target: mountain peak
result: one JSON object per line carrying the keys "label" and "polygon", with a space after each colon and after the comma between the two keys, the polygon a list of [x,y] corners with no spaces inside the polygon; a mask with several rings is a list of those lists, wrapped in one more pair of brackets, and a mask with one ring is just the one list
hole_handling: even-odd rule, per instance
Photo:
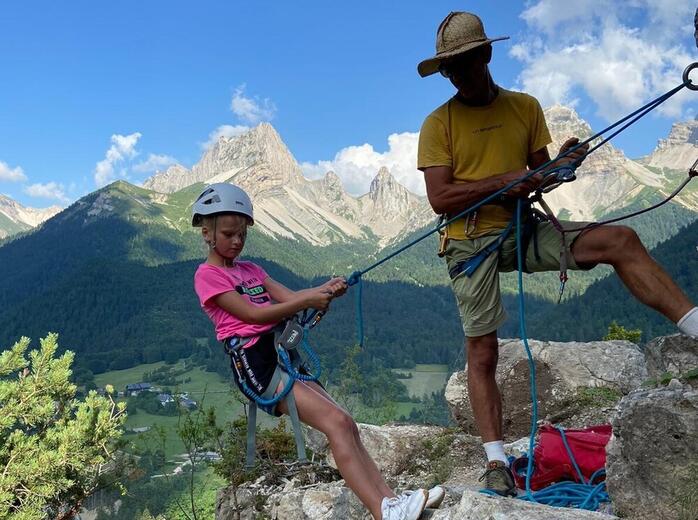
{"label": "mountain peak", "polygon": [[660,139],[655,149],[649,157],[645,159],[648,164],[655,167],[666,168],[673,170],[686,170],[691,167],[698,153],[698,119],[692,119],[687,121],[679,122],[673,124],[669,135],[666,139]]}
{"label": "mountain peak", "polygon": [[563,141],[572,136],[583,138],[590,136],[592,132],[591,128],[587,122],[581,118],[573,108],[557,104],[544,109],[544,115],[554,141]]}
{"label": "mountain peak", "polygon": [[336,187],[343,188],[342,182],[340,178],[334,171],[330,170],[325,175],[322,179],[323,184],[327,187],[338,188]]}
{"label": "mountain peak", "polygon": [[198,182],[233,182],[250,191],[252,195],[274,188],[291,184],[296,184],[302,180],[301,169],[282,140],[275,128],[270,123],[262,123],[246,132],[226,140],[220,140],[205,152],[200,161],[192,168],[193,176]]}
{"label": "mountain peak", "polygon": [[547,122],[552,122],[560,120],[572,120],[577,121],[581,120],[581,119],[577,112],[571,107],[559,104],[555,104],[543,110],[545,114]]}
{"label": "mountain peak", "polygon": [[196,181],[192,179],[192,172],[180,164],[174,164],[169,166],[166,170],[157,172],[152,176],[144,181],[142,185],[144,188],[164,193],[170,193],[182,189]]}
{"label": "mountain peak", "polygon": [[402,191],[407,189],[399,184],[389,171],[387,167],[383,166],[379,170],[377,174],[372,181],[370,186],[369,193],[376,196],[381,192],[386,191],[396,191],[394,190]]}
{"label": "mountain peak", "polygon": [[4,238],[15,233],[33,228],[62,211],[62,207],[52,206],[45,208],[39,208],[25,207],[10,197],[0,194],[0,217],[5,217],[0,219],[0,238]]}

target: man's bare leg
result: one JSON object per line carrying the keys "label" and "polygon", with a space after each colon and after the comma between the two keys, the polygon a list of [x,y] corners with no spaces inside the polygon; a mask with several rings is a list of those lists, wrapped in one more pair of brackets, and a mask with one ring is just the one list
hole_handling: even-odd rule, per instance
{"label": "man's bare leg", "polygon": [[486,335],[475,337],[468,337],[467,344],[467,379],[469,396],[475,422],[484,443],[503,439],[502,432],[502,411],[501,396],[495,380],[495,376],[498,359],[498,344],[496,331]]}
{"label": "man's bare leg", "polygon": [[629,290],[639,301],[656,310],[676,324],[694,306],[683,292],[649,254],[633,229],[623,226],[600,226],[583,233],[573,244],[572,251],[576,264],[585,264],[602,263],[611,265]]}

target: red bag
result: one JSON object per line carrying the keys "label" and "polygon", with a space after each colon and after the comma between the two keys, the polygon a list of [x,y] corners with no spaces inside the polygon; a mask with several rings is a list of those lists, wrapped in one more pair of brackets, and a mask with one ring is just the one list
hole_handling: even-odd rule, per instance
{"label": "red bag", "polygon": [[[564,445],[560,430],[553,425],[545,424],[540,427],[538,441],[534,449],[534,464],[530,484],[532,490],[537,490],[559,481],[571,481],[580,482],[579,476]],[[579,429],[567,429],[563,430],[569,447],[574,459],[586,482],[590,479],[594,472],[605,467],[606,459],[606,446],[612,434],[612,425],[605,424]],[[520,489],[525,489],[528,457],[521,457],[512,462],[512,469],[517,485]],[[595,483],[604,480],[601,476]]]}

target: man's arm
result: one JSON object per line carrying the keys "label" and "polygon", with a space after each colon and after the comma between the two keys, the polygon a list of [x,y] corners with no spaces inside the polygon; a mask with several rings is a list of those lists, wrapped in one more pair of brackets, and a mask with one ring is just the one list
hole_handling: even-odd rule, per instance
{"label": "man's arm", "polygon": [[[516,170],[477,181],[455,183],[453,177],[453,169],[448,166],[439,166],[423,168],[428,199],[434,211],[438,214],[455,214],[476,203],[507,185],[550,161],[549,153],[546,146],[528,155],[527,161],[529,169]],[[505,192],[508,196],[517,198],[526,197],[540,185],[544,175],[539,173]],[[581,162],[589,147],[587,144],[549,166],[546,170],[559,166],[577,161]],[[561,146],[560,155],[578,144],[580,139],[574,137],[569,139]]]}
{"label": "man's arm", "polygon": [[[513,181],[529,173],[527,169],[516,170],[477,181],[455,183],[453,177],[453,169],[447,165],[423,168],[428,199],[434,211],[438,214],[454,214],[459,212],[501,189]],[[540,180],[532,178],[508,190],[507,195],[514,197],[522,197],[528,195],[537,185]]]}
{"label": "man's arm", "polygon": [[300,292],[294,293],[293,297],[287,301],[263,307],[253,305],[247,301],[235,291],[226,292],[216,296],[212,299],[218,306],[246,323],[253,324],[261,324],[274,323],[291,316],[301,310],[308,308],[314,308],[325,312],[333,295],[322,286]]}

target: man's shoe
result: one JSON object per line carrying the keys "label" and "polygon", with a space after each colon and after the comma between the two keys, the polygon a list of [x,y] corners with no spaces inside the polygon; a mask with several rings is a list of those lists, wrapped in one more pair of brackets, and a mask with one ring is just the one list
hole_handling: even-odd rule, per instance
{"label": "man's shoe", "polygon": [[[437,485],[427,491],[428,496],[425,507],[425,509],[434,509],[439,507],[443,501],[446,493],[444,488]],[[405,490],[402,495],[411,495],[415,491],[409,490]]]}
{"label": "man's shoe", "polygon": [[479,479],[479,481],[485,481],[485,490],[493,492],[501,496],[516,496],[516,489],[513,475],[511,471],[503,461],[490,461],[485,472]]}
{"label": "man's shoe", "polygon": [[419,489],[408,495],[404,494],[398,497],[388,498],[384,497],[381,505],[381,520],[417,520],[421,515],[425,507],[428,496],[426,490]]}

